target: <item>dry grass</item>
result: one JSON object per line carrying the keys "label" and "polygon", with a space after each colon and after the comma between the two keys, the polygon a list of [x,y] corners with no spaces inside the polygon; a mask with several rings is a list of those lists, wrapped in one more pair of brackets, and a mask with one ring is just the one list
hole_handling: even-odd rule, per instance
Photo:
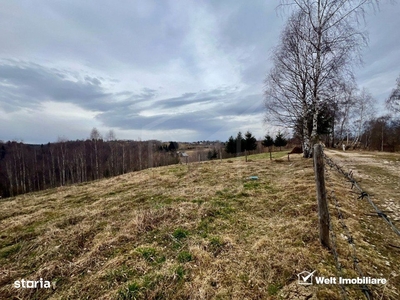
{"label": "dry grass", "polygon": [[[332,254],[320,246],[318,239],[316,204],[312,161],[293,155],[288,163],[283,152],[274,154],[277,160],[269,161],[269,153],[250,156],[251,162],[244,163],[244,158],[162,167],[124,175],[111,179],[24,195],[0,201],[0,299],[282,299],[340,299],[339,286],[318,286],[302,287],[297,284],[297,274],[305,270],[317,270],[318,275],[337,276]],[[369,210],[348,194],[349,186],[333,173],[329,175],[347,217],[346,222],[353,234],[359,250],[361,265],[368,276],[391,278],[384,291],[381,287],[373,288],[374,293],[386,299],[397,299],[399,282],[392,270],[398,270],[399,262],[394,249],[381,250],[385,239],[362,214]],[[45,279],[52,282],[52,289],[15,289],[12,282],[23,278],[29,280]],[[339,238],[339,254],[346,271],[353,276],[348,244]],[[361,292],[351,287],[349,297],[362,298]],[[248,180],[251,175],[259,176],[259,180]],[[337,221],[333,215],[332,220],[337,228]]]}
{"label": "dry grass", "polygon": [[[366,199],[358,199],[359,195],[351,189],[351,184],[347,182],[333,170],[327,170],[328,183],[327,187],[330,192],[334,189],[345,217],[345,223],[348,227],[354,239],[361,268],[366,276],[376,274],[389,280],[387,286],[375,287],[376,296],[380,299],[400,299],[399,289],[400,285],[400,262],[399,258],[400,250],[400,237],[378,216],[373,208]],[[327,151],[328,155],[347,171],[352,170],[355,178],[364,190],[370,194],[373,202],[386,213],[396,226],[400,229],[400,203],[398,197],[398,191],[400,184],[400,174],[395,166],[398,162],[399,155],[389,153],[363,152],[360,156],[355,152],[338,153],[338,151]],[[343,232],[341,232],[338,239],[344,256],[350,256],[351,252],[347,242],[344,238]],[[337,214],[332,217],[334,226],[339,229]],[[349,260],[344,262],[347,266],[347,269],[351,269],[353,263]],[[336,210],[331,206],[331,212]]]}

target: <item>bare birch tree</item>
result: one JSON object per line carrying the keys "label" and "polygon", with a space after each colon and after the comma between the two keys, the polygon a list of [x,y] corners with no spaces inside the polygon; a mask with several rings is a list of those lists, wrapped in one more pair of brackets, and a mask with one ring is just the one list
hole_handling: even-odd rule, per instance
{"label": "bare birch tree", "polygon": [[98,179],[100,178],[99,156],[99,150],[100,152],[99,146],[99,142],[102,138],[102,137],[99,131],[94,127],[91,132],[90,134],[90,138],[92,141],[94,149],[94,154],[95,164],[94,162],[95,168],[95,178]]}
{"label": "bare birch tree", "polygon": [[[312,128],[309,137],[306,130],[303,130],[303,154],[307,157],[311,157],[312,145],[318,141],[318,121],[321,107],[332,99],[330,92],[333,86],[352,78],[352,64],[359,59],[359,50],[366,45],[366,33],[361,31],[359,25],[359,20],[363,19],[366,6],[374,4],[377,0],[282,0],[281,4],[287,7],[293,7],[293,11],[282,35],[280,47],[274,55],[274,61],[275,65],[268,77],[267,83],[267,110],[273,114],[272,105],[268,105],[272,100],[280,96],[281,110],[286,105],[291,111],[288,116],[298,115],[298,119],[303,119],[302,125],[312,111]],[[276,57],[295,58],[296,71],[303,73],[294,75],[293,65],[282,63],[282,59]],[[306,84],[304,95],[306,105],[299,105],[301,97],[298,97],[301,91],[298,87]],[[270,79],[275,74],[279,74],[280,78],[284,78],[285,85]],[[296,42],[297,46],[288,48],[283,46],[289,36],[292,44]],[[293,79],[298,81],[288,89],[287,87]],[[296,93],[296,98],[289,95],[294,89]],[[278,114],[285,115],[280,109]],[[297,105],[291,105],[294,100]],[[298,63],[303,65],[297,68]],[[298,49],[304,50],[299,53]]]}
{"label": "bare birch tree", "polygon": [[389,97],[386,101],[386,105],[388,109],[389,109],[396,113],[400,113],[400,75],[397,79],[397,84],[396,88],[392,91]]}
{"label": "bare birch tree", "polygon": [[116,136],[113,130],[111,129],[110,129],[106,136],[106,141],[107,141],[110,148],[110,155],[108,159],[109,172],[110,174],[108,175],[114,176],[116,173],[117,175],[116,160],[117,145],[118,145]]}
{"label": "bare birch tree", "polygon": [[303,132],[302,137],[304,156],[309,156],[310,147],[308,129],[306,116],[310,109],[310,97],[308,87],[310,69],[308,60],[311,54],[309,46],[302,42],[303,33],[301,32],[305,27],[303,25],[306,20],[305,15],[300,12],[296,12],[291,15],[281,36],[281,43],[275,50],[273,56],[274,67],[270,72],[265,80],[266,86],[265,95],[266,117],[266,121],[272,122],[278,125],[285,125],[298,131]]}
{"label": "bare birch tree", "polygon": [[354,98],[352,115],[353,133],[353,138],[352,147],[356,146],[359,141],[364,130],[364,126],[366,122],[373,118],[374,112],[374,100],[371,94],[366,88],[363,88],[358,95]]}

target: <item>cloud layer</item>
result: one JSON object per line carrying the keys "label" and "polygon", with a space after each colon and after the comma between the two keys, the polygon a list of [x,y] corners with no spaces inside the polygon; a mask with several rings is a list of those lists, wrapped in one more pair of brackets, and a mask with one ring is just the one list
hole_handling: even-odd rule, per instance
{"label": "cloud layer", "polygon": [[[58,135],[73,139],[87,138],[92,127],[97,127],[104,133],[112,128],[120,139],[152,139],[190,141],[213,139],[225,140],[238,131],[250,130],[259,138],[272,128],[263,125],[263,80],[270,67],[270,51],[278,42],[279,34],[285,19],[285,14],[278,14],[273,1],[197,1],[142,1],[138,4],[127,0],[114,3],[106,1],[74,1],[63,2],[47,0],[38,5],[30,1],[0,2],[0,44],[0,117],[3,123],[0,135],[1,140],[18,139],[33,143],[44,143],[57,140]],[[371,30],[370,47],[364,51],[365,66],[356,72],[360,85],[366,84],[379,101],[383,101],[393,86],[399,71],[395,66],[400,64],[398,29],[400,25],[398,16],[399,6],[393,5],[367,17],[367,29]]]}

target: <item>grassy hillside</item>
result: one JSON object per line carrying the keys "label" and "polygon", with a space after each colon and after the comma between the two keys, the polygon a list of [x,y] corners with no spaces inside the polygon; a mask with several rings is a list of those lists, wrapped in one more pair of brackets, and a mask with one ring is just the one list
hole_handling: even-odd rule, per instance
{"label": "grassy hillside", "polygon": [[[275,153],[275,160],[269,161],[269,153],[254,155],[247,164],[243,158],[163,167],[123,175],[111,179],[24,195],[0,201],[0,299],[282,299],[340,299],[340,286],[302,286],[297,284],[297,273],[316,270],[320,276],[339,276],[332,253],[320,246],[318,239],[318,222],[312,162],[294,155],[290,163],[282,153]],[[385,299],[397,299],[400,282],[393,270],[400,270],[395,248],[383,252],[380,247],[382,237],[378,234],[370,236],[368,221],[372,226],[377,219],[361,220],[365,207],[354,200],[347,184],[332,172],[328,183],[334,187],[346,217],[346,223],[355,236],[362,268],[366,275],[390,279],[388,285],[372,287],[374,294]],[[356,277],[348,243],[341,236],[338,221],[331,206],[333,223],[336,229],[339,258],[347,277]],[[12,284],[17,280],[40,280],[52,281],[49,289],[16,289]],[[350,299],[363,298],[361,291],[356,286],[347,288]],[[248,176],[258,176],[260,180],[250,180]]]}

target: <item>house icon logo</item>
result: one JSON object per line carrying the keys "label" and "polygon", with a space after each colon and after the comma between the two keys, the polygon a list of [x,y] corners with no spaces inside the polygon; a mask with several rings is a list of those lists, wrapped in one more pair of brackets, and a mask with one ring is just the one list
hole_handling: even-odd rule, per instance
{"label": "house icon logo", "polygon": [[298,279],[298,284],[303,285],[312,285],[313,283],[313,277],[316,270],[315,270],[312,272],[304,271],[298,274],[297,273]]}

